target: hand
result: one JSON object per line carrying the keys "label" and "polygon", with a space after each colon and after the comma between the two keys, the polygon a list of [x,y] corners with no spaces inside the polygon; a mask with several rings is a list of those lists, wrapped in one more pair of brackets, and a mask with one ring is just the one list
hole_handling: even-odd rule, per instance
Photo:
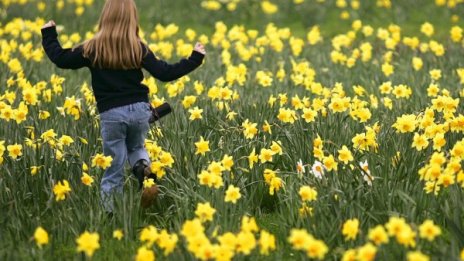
{"label": "hand", "polygon": [[194,47],[194,51],[196,51],[204,55],[206,54],[205,48],[204,45],[198,42],[197,42]]}
{"label": "hand", "polygon": [[43,29],[51,27],[56,26],[55,22],[52,20],[48,21],[45,25],[43,25],[41,29]]}

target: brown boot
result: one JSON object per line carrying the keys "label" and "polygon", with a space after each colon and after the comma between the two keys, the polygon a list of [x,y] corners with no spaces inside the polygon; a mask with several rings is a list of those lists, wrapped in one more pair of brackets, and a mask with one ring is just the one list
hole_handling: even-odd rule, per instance
{"label": "brown boot", "polygon": [[151,206],[153,203],[158,194],[158,189],[156,184],[155,184],[150,187],[147,187],[143,188],[143,190],[141,198],[141,205],[143,208],[147,208]]}
{"label": "brown boot", "polygon": [[152,173],[147,161],[145,160],[140,160],[133,166],[133,173],[137,178],[139,182],[139,188],[142,189],[141,206],[144,208],[148,208],[152,204],[158,193],[158,189],[156,184],[149,187],[145,187],[143,183],[145,179],[153,179],[154,182],[156,182],[156,175]]}

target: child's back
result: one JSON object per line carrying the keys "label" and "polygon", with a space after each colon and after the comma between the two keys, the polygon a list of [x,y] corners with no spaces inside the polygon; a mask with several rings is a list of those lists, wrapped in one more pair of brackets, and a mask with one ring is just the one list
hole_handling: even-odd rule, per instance
{"label": "child's back", "polygon": [[52,26],[42,29],[43,38],[42,43],[47,55],[59,68],[68,69],[78,69],[86,66],[90,69],[92,77],[92,85],[96,99],[98,110],[100,113],[112,108],[129,104],[136,102],[148,102],[148,88],[142,84],[143,76],[141,68],[146,69],[154,77],[162,81],[172,81],[189,73],[199,66],[202,62],[204,56],[201,52],[194,51],[188,59],[183,59],[178,63],[172,65],[156,58],[152,52],[145,45],[141,43],[143,54],[140,68],[126,69],[114,69],[102,68],[92,63],[91,58],[84,57],[84,47],[80,46],[74,49],[62,49],[57,39],[56,26]]}

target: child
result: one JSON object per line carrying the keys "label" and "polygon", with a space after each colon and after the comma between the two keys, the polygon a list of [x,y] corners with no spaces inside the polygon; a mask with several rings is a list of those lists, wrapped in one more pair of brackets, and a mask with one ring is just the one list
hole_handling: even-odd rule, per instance
{"label": "child", "polygon": [[102,141],[104,154],[113,158],[111,165],[105,172],[101,182],[101,193],[105,209],[109,212],[113,212],[113,195],[123,192],[124,166],[127,159],[139,183],[139,187],[143,189],[141,203],[142,207],[148,207],[153,201],[157,194],[157,186],[143,186],[145,178],[157,178],[150,170],[150,160],[147,152],[144,147],[144,141],[149,128],[148,121],[151,115],[147,86],[142,84],[143,77],[142,68],[146,70],[154,77],[162,81],[171,81],[179,78],[189,73],[201,65],[205,54],[204,46],[200,42],[196,44],[190,57],[175,64],[169,64],[156,58],[147,46],[139,39],[138,14],[134,0],[106,0],[99,21],[98,31],[93,38],[72,49],[63,49],[58,41],[55,23],[51,20],[42,27],[42,45],[49,59],[60,68],[69,69],[89,68],[92,78],[92,86],[100,116]]}

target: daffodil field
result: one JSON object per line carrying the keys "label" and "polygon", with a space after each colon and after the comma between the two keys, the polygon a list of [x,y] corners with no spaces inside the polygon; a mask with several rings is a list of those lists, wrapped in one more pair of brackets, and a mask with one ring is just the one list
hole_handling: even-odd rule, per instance
{"label": "daffodil field", "polygon": [[160,192],[154,205],[146,209],[141,208],[137,182],[127,165],[123,195],[117,198],[114,216],[106,214],[101,204],[99,183],[112,158],[103,154],[98,115],[88,70],[62,70],[51,64],[42,49],[40,29],[49,19],[56,22],[60,43],[67,48],[76,46],[94,35],[103,0],[0,0],[0,260],[409,260],[464,260],[464,104],[464,0],[458,0],[292,0],[210,0],[198,1],[176,0],[136,1],[140,15],[141,36],[158,57],[172,63],[190,54],[196,41],[205,44],[207,53],[204,63],[189,75],[170,83],[161,83],[147,74],[144,83],[150,88],[150,100],[154,107],[168,101],[174,112],[153,124],[146,143]]}

